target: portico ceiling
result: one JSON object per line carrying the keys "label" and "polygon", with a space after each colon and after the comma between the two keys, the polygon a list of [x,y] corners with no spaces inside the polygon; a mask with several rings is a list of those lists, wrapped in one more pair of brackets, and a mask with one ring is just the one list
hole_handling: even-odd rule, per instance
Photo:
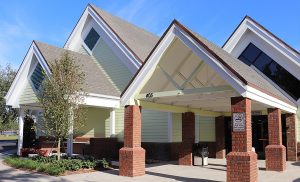
{"label": "portico ceiling", "polygon": [[188,107],[195,108],[199,108],[204,110],[222,112],[230,112],[230,97],[240,96],[225,80],[208,65],[203,61],[189,48],[177,38],[175,38],[159,62],[153,74],[136,98],[145,101],[163,104]]}

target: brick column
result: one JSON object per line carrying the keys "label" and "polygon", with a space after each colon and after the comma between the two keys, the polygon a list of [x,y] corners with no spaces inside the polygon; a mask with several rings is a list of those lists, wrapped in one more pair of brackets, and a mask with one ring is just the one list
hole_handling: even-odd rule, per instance
{"label": "brick column", "polygon": [[187,165],[191,166],[192,164],[192,148],[194,143],[195,137],[195,114],[191,112],[187,112],[182,114],[182,142],[180,146],[179,159],[179,165]]}
{"label": "brick column", "polygon": [[266,146],[265,153],[266,170],[279,171],[284,171],[286,168],[286,150],[285,146],[282,145],[282,135],[281,114],[281,110],[277,108],[268,108],[268,126],[269,144],[270,145]]}
{"label": "brick column", "polygon": [[124,176],[129,176],[131,177],[144,175],[145,173],[145,151],[141,146],[141,109],[139,106],[135,106],[129,105],[131,106],[125,106],[124,121],[124,147],[120,149],[119,154],[119,175]]}
{"label": "brick column", "polygon": [[226,155],[225,144],[225,125],[224,116],[220,116],[215,118],[215,125],[216,143],[216,158],[220,159],[224,159]]}
{"label": "brick column", "polygon": [[232,121],[234,113],[237,113],[244,116],[245,123],[244,128],[242,126],[239,131],[232,131],[232,151],[226,156],[227,162],[227,182],[239,182],[243,181],[252,182],[257,182],[257,175],[258,171],[257,164],[257,154],[252,151],[252,139],[251,116],[251,100],[247,98],[239,97],[233,97],[231,99],[231,103]]}
{"label": "brick column", "polygon": [[287,160],[290,161],[297,161],[297,149],[296,132],[296,115],[294,114],[286,114],[286,126],[287,144]]}

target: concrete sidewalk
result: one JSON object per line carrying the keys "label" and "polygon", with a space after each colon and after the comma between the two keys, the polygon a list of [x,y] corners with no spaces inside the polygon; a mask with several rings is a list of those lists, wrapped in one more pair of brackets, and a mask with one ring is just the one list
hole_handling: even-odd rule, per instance
{"label": "concrete sidewalk", "polygon": [[[226,181],[226,160],[214,159],[209,159],[209,165],[205,167],[195,166],[179,166],[175,164],[175,162],[162,163],[153,165],[147,165],[146,170],[146,175],[134,178],[118,176],[118,170],[110,170],[106,171],[72,175],[66,176],[56,177],[34,173],[28,171],[24,171],[12,168],[2,163],[3,158],[6,156],[16,152],[16,149],[8,150],[1,150],[1,142],[0,145],[0,182],[9,182],[18,181],[27,182],[31,181],[48,182],[69,182],[73,181],[80,182],[80,181],[87,182],[105,181],[110,182],[123,181],[125,182],[136,181],[155,182],[176,181],[205,182]],[[259,181],[268,182],[300,182],[300,162],[287,162],[287,170],[284,172],[275,172],[265,171],[265,161],[260,160],[258,161],[259,171]]]}

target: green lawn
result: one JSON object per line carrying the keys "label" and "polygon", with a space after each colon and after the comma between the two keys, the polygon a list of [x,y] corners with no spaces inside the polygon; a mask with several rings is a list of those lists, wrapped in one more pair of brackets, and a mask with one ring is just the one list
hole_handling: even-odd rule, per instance
{"label": "green lawn", "polygon": [[1,135],[0,136],[0,140],[17,140],[18,136],[16,135],[9,136]]}

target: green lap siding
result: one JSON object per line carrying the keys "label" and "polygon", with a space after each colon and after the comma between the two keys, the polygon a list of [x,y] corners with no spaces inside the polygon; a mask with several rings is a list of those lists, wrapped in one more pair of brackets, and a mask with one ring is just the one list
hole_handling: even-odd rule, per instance
{"label": "green lap siding", "polygon": [[97,61],[103,69],[110,79],[116,86],[119,90],[119,91],[123,91],[129,82],[133,75],[132,74],[126,66],[113,52],[110,48],[104,41],[103,39],[100,39],[97,44],[93,50],[93,56]]}
{"label": "green lap siding", "polygon": [[115,110],[115,129],[116,135],[118,139],[118,140],[123,141],[124,135],[124,109],[122,108],[120,108]]}
{"label": "green lap siding", "polygon": [[142,112],[142,141],[145,142],[168,142],[168,114],[167,112],[163,112],[151,110],[143,109]]}
{"label": "green lap siding", "polygon": [[182,114],[180,113],[172,113],[172,142],[181,142],[182,140]]}
{"label": "green lap siding", "polygon": [[34,91],[34,90],[29,82],[30,81],[25,81],[27,82],[23,91],[22,92],[19,100],[19,104],[23,104],[36,103],[38,102],[38,99]]}
{"label": "green lap siding", "polygon": [[200,135],[199,141],[202,142],[215,142],[215,118],[213,117],[206,117],[200,116],[199,119],[199,137]]}
{"label": "green lap siding", "polygon": [[84,127],[80,128],[79,133],[80,136],[85,137],[105,137],[105,126],[110,117],[108,109],[98,108],[88,108],[87,113],[86,112],[87,119]]}

